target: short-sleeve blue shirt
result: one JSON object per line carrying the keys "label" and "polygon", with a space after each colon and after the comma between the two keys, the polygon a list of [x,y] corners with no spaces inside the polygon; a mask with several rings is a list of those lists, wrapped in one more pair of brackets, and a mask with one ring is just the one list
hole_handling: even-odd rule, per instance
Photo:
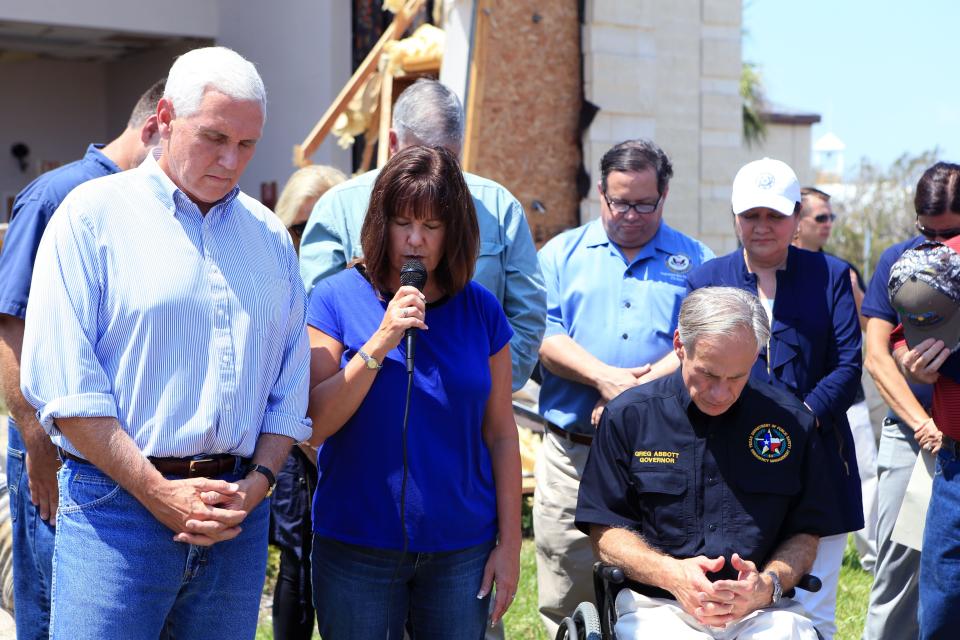
{"label": "short-sleeve blue shirt", "polygon": [[[914,248],[926,240],[921,234],[891,246],[882,253],[870,282],[861,306],[861,314],[868,318],[872,317],[884,320],[895,326],[900,323],[899,317],[889,300],[888,285],[890,270],[892,266],[906,250]],[[917,384],[908,380],[908,384],[919,402],[925,407],[932,407],[933,391],[932,385]],[[900,421],[899,417],[891,410],[888,414],[888,418]]]}
{"label": "short-sleeve blue shirt", "polygon": [[[483,439],[482,424],[491,385],[489,358],[507,345],[513,332],[496,298],[482,286],[471,281],[463,291],[427,307],[426,322],[430,329],[418,332],[408,427],[408,474],[405,521],[411,552],[435,552],[461,549],[494,540],[497,534],[496,494],[490,453]],[[388,353],[368,393],[354,415],[321,446],[318,456],[318,482],[313,504],[314,532],[346,543],[395,550],[402,548],[399,508],[402,470],[401,435],[407,380],[404,343]],[[387,306],[358,269],[348,269],[317,283],[310,297],[307,323],[343,344],[342,368],[378,329]]]}
{"label": "short-sleeve blue shirt", "polygon": [[[687,272],[715,256],[706,245],[671,228],[663,222],[654,236],[629,263],[618,248],[608,237],[599,219],[556,236],[541,249],[539,257],[547,291],[547,322],[545,338],[564,333],[604,363],[619,367],[633,367],[657,361],[670,350],[681,303],[685,295],[685,280]],[[539,401],[540,413],[550,422],[572,431],[593,434],[589,418],[599,396],[596,389],[555,375],[544,369]]]}
{"label": "short-sleeve blue shirt", "polygon": [[120,172],[120,168],[101,152],[103,145],[90,144],[83,158],[43,174],[34,180],[18,194],[14,202],[11,222],[4,239],[3,250],[0,254],[0,313],[24,319],[30,290],[33,267],[40,240],[49,220],[64,199],[75,187],[92,179]]}

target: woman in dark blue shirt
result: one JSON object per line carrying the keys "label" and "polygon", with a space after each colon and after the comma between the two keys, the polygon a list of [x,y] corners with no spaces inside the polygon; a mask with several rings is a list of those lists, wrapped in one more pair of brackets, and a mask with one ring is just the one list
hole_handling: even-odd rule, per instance
{"label": "woman in dark blue shirt", "polygon": [[[307,316],[312,352],[309,414],[314,424],[313,443],[322,443],[318,456],[318,482],[313,505],[313,588],[320,633],[325,639],[401,637],[406,623],[414,637],[479,639],[483,635],[492,583],[497,584],[492,620],[499,621],[515,594],[519,572],[520,463],[517,433],[511,406],[511,366],[508,342],[512,332],[496,297],[471,280],[479,245],[475,209],[455,156],[442,148],[411,147],[393,156],[376,179],[361,235],[364,263],[320,282],[312,293]],[[421,263],[428,276],[423,290],[401,284],[401,273],[411,261]],[[404,333],[415,329],[416,347],[410,387]]]}
{"label": "woman in dark blue shirt", "polygon": [[861,337],[848,268],[840,259],[790,246],[798,224],[801,190],[793,170],[782,162],[766,158],[743,166],[734,180],[732,201],[735,226],[742,248],[708,262],[688,274],[688,290],[711,286],[734,286],[757,294],[771,321],[771,340],[760,352],[751,377],[788,390],[805,403],[816,417],[828,464],[824,472],[831,475],[846,519],[836,535],[823,537],[812,572],[823,580],[823,589],[817,594],[802,592],[797,596],[811,614],[819,632],[826,638],[833,637],[837,581],[847,533],[864,527],[859,477],[853,440],[845,412],[855,398],[861,375]]}

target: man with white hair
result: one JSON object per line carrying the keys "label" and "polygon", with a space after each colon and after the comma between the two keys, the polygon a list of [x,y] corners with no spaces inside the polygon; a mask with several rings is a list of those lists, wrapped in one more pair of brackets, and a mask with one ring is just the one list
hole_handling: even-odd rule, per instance
{"label": "man with white hair", "polygon": [[[498,297],[514,333],[510,343],[514,391],[524,385],[537,361],[538,351],[545,327],[545,290],[536,252],[522,206],[508,190],[494,181],[464,171],[464,178],[474,200],[480,231],[480,250],[473,279]],[[370,171],[330,189],[317,202],[305,228],[300,249],[302,278],[309,293],[317,282],[344,269],[352,259],[362,257],[360,232],[378,171]],[[434,80],[421,79],[402,92],[394,106],[392,126],[387,143],[391,154],[413,145],[444,147],[459,156],[462,150],[464,130],[464,111],[458,98],[449,88]]]}
{"label": "man with white hair", "polygon": [[238,181],[260,138],[265,116],[265,88],[253,65],[228,48],[212,47],[187,52],[172,65],[157,113],[161,144],[139,168],[86,183],[72,191],[52,218],[39,247],[26,317],[22,364],[22,391],[57,446],[64,463],[54,555],[51,638],[253,638],[265,572],[269,493],[292,444],[311,435],[306,409],[309,357],[304,322],[304,295],[289,234],[269,210],[238,190]]}
{"label": "man with white hair", "polygon": [[834,533],[840,524],[839,502],[833,499],[814,417],[795,396],[749,377],[760,348],[771,336],[765,311],[756,296],[733,287],[706,287],[690,293],[681,305],[673,346],[681,370],[650,383],[628,389],[605,406],[581,481],[575,524],[590,536],[599,559],[622,567],[633,584],[618,593],[616,635],[623,640],[638,637],[685,639],[817,640],[817,631],[801,606],[782,593],[795,586],[812,565],[820,536]]}

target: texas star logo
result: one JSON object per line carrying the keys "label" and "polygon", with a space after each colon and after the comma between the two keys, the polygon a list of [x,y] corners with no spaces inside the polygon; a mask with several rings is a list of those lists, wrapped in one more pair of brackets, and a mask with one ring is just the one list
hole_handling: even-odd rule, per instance
{"label": "texas star logo", "polygon": [[792,444],[790,436],[780,427],[773,424],[766,423],[753,428],[749,438],[749,445],[751,452],[758,460],[769,463],[782,461],[789,455]]}
{"label": "texas star logo", "polygon": [[683,254],[674,254],[667,258],[666,263],[669,269],[674,272],[681,274],[689,271],[692,266],[691,258]]}
{"label": "texas star logo", "polygon": [[758,176],[756,184],[758,188],[765,189],[769,189],[773,187],[775,183],[775,178],[773,174],[769,173],[763,173]]}

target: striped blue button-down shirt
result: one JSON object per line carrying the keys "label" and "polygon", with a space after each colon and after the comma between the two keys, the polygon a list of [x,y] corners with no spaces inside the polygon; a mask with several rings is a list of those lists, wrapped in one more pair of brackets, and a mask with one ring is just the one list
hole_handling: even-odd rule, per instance
{"label": "striped blue button-down shirt", "polygon": [[251,456],[260,433],[283,434],[300,442],[311,434],[306,414],[310,353],[304,325],[305,296],[294,250],[285,228],[269,210],[236,189],[204,215],[149,157],[139,168],[82,184],[67,197],[52,218],[39,247],[26,316],[21,384],[24,395],[38,410],[38,419],[59,446],[79,455],[56,426],[55,419],[69,417],[115,417],[145,455],[182,457],[222,453]]}

